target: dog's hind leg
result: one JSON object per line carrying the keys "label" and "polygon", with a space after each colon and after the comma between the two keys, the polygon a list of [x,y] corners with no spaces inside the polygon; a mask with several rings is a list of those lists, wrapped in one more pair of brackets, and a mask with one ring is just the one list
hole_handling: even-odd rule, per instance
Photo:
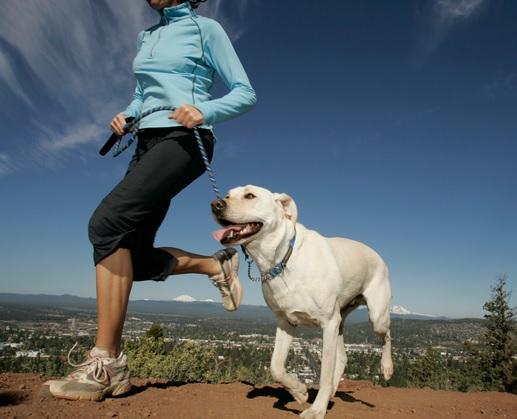
{"label": "dog's hind leg", "polygon": [[391,351],[390,318],[391,291],[388,276],[388,271],[386,267],[381,275],[373,279],[369,287],[362,293],[366,300],[369,312],[369,318],[375,333],[383,340],[383,344],[381,362],[381,371],[386,381],[390,379],[393,373],[393,365]]}
{"label": "dog's hind leg", "polygon": [[284,319],[279,319],[276,332],[275,344],[271,361],[271,372],[273,379],[283,385],[295,399],[295,400],[301,404],[307,401],[308,397],[307,386],[296,379],[296,378],[286,372],[285,368],[285,364],[293,337],[295,333],[295,327],[290,324]]}
{"label": "dog's hind leg", "polygon": [[331,397],[334,397],[346,367],[347,361],[347,356],[344,344],[343,331],[344,317],[341,323],[339,333],[337,341],[336,356],[336,361],[334,375],[334,390]]}

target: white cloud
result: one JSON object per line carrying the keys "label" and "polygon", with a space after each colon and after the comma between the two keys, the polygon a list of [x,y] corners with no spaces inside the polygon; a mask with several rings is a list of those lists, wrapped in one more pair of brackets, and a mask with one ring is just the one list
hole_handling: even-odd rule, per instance
{"label": "white cloud", "polygon": [[436,0],[435,7],[439,16],[443,19],[455,20],[456,19],[467,19],[480,10],[481,7],[485,0]]}
{"label": "white cloud", "polygon": [[461,22],[466,21],[478,14],[483,10],[485,4],[487,4],[487,0],[433,0],[430,12],[430,30],[426,37],[426,41],[424,47],[426,53],[431,53],[444,41],[454,26]]}
{"label": "white cloud", "polygon": [[63,133],[56,133],[48,139],[41,142],[41,146],[48,151],[53,152],[59,152],[73,149],[81,145],[91,143],[97,143],[98,138],[102,135],[106,133],[106,129],[104,129],[97,124],[91,123],[82,123],[84,124],[77,125]]}

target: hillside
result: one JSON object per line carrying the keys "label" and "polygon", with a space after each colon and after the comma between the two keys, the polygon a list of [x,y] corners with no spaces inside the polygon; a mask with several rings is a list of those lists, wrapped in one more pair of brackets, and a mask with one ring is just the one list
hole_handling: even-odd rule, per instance
{"label": "hillside", "polygon": [[[96,417],[117,418],[206,418],[231,419],[296,418],[302,409],[284,390],[276,386],[254,387],[244,383],[220,384],[174,384],[145,380],[134,380],[135,388],[129,397],[107,400],[103,402],[73,402],[53,399],[43,385],[44,379],[37,375],[27,374],[0,374],[0,416],[4,418],[91,418]],[[437,391],[426,389],[408,389],[375,387],[368,382],[346,380],[330,404],[327,418],[410,418],[414,419],[457,418],[517,418],[517,396],[505,393],[488,392],[464,393]],[[316,392],[312,389],[310,401],[314,399]]]}

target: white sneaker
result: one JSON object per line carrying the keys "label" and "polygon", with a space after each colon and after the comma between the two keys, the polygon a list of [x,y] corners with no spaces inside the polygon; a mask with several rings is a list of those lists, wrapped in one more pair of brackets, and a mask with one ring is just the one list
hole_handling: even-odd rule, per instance
{"label": "white sneaker", "polygon": [[213,256],[221,265],[221,273],[209,278],[220,291],[222,298],[224,308],[229,311],[234,311],[238,309],[241,303],[242,297],[242,289],[238,275],[239,261],[239,254],[234,248],[226,248],[216,252]]}
{"label": "white sneaker", "polygon": [[129,379],[130,375],[127,363],[127,357],[121,352],[117,358],[110,357],[108,352],[95,347],[90,352],[88,358],[85,362],[77,365],[70,363],[78,368],[63,379],[59,380],[52,380],[47,382],[50,393],[56,397],[71,400],[85,400],[100,401],[109,396],[118,396],[126,393],[131,390],[131,385]]}

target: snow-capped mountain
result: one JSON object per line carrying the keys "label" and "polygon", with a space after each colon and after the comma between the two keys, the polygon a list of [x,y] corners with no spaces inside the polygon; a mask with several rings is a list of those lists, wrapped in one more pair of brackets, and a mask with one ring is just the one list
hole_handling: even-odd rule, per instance
{"label": "snow-capped mountain", "polygon": [[181,295],[174,298],[173,297],[173,301],[182,302],[204,302],[213,303],[216,302],[212,299],[208,299],[198,300],[193,297],[189,295]]}
{"label": "snow-capped mountain", "polygon": [[192,297],[188,295],[181,295],[174,298],[173,301],[184,302],[193,302],[198,301]]}
{"label": "snow-capped mountain", "polygon": [[[446,317],[437,315],[425,314],[413,312],[400,305],[393,305],[390,310],[391,318],[398,318],[415,320],[416,319],[424,320],[439,319],[446,319]],[[353,321],[366,321],[368,316],[367,311],[366,305],[358,307],[355,311],[350,314],[349,318]]]}
{"label": "snow-capped mountain", "polygon": [[393,305],[391,308],[390,312],[395,315],[404,316],[420,316],[424,317],[435,318],[440,317],[436,315],[427,314],[412,312],[402,306],[398,305]]}
{"label": "snow-capped mountain", "polygon": [[390,312],[393,314],[405,315],[412,314],[410,311],[403,307],[399,305],[394,305],[393,307],[392,305]]}

